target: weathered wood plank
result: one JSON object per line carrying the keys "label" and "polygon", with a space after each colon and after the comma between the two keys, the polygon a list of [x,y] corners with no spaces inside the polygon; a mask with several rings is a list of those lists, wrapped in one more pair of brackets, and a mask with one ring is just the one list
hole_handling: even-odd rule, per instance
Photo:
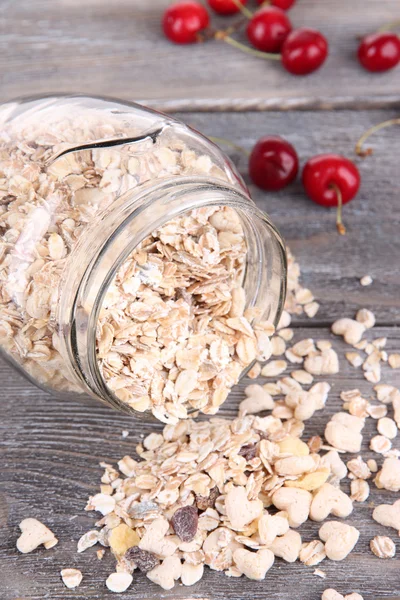
{"label": "weathered wood plank", "polygon": [[[127,453],[132,453],[141,436],[160,425],[132,420],[90,400],[85,403],[49,397],[33,387],[4,363],[0,361],[0,436],[2,464],[0,475],[0,585],[2,600],[41,600],[46,597],[52,600],[79,600],[112,598],[104,583],[114,564],[110,557],[99,564],[92,549],[82,555],[76,555],[76,541],[94,522],[94,516],[83,511],[87,496],[96,490],[101,472],[99,460],[115,461]],[[363,186],[358,199],[346,207],[347,237],[338,237],[334,227],[334,214],[314,205],[305,198],[299,182],[280,194],[268,195],[251,188],[258,205],[269,212],[300,261],[304,284],[311,288],[322,305],[318,318],[313,321],[296,318],[296,340],[306,337],[329,337],[341,351],[341,372],[332,379],[333,387],[327,408],[307,424],[307,435],[321,433],[329,416],[340,407],[339,392],[358,386],[366,397],[372,396],[372,386],[362,378],[361,372],[350,367],[343,357],[344,344],[319,325],[329,325],[337,316],[350,315],[363,305],[373,309],[381,325],[400,324],[400,282],[398,260],[400,256],[398,198],[400,187],[395,169],[400,149],[399,131],[393,128],[374,138],[375,156],[358,163],[362,172]],[[300,600],[319,600],[322,590],[331,586],[343,592],[362,591],[365,600],[400,596],[399,559],[382,563],[368,551],[369,540],[376,534],[389,534],[396,540],[393,530],[386,530],[371,521],[372,505],[358,505],[350,521],[361,530],[361,538],[354,553],[345,562],[336,564],[327,561],[320,566],[329,577],[323,582],[302,565],[288,565],[278,560],[264,584],[226,578],[220,574],[208,571],[203,581],[189,590],[179,586],[171,593],[162,593],[142,576],[138,576],[133,587],[124,597],[128,600],[195,598],[246,600],[292,600],[294,588]],[[249,148],[260,135],[275,132],[286,136],[298,149],[302,162],[316,152],[333,151],[351,155],[355,140],[370,125],[394,115],[395,111],[315,113],[310,112],[180,115],[189,123],[205,133],[227,138]],[[49,552],[42,550],[26,556],[17,555],[15,547],[19,522],[26,516],[37,516],[53,528],[61,543]],[[73,593],[65,589],[59,578],[59,569],[72,566],[81,568],[84,574],[82,586]],[[368,334],[373,337],[388,335],[388,352],[400,350],[400,329],[391,327],[379,327]],[[221,414],[234,416],[245,381],[233,393]],[[373,487],[371,503],[393,502],[397,495],[380,492]],[[400,373],[384,366],[383,381],[400,386]],[[366,444],[377,425],[370,419],[365,430],[364,456],[372,456]],[[301,530],[306,540],[314,539],[319,526],[309,523]],[[359,277],[366,273],[374,276],[374,284],[367,289],[359,286]],[[236,154],[232,156],[246,176],[246,159]],[[130,430],[130,436],[123,440],[121,431]]]}
{"label": "weathered wood plank", "polygon": [[[322,306],[314,322],[326,324],[341,316],[352,316],[360,306],[366,306],[375,311],[380,324],[400,323],[400,239],[398,234],[400,223],[398,204],[400,185],[395,166],[400,152],[399,129],[394,127],[374,136],[370,141],[375,150],[374,156],[364,159],[357,158],[354,153],[355,142],[364,131],[374,124],[398,114],[394,110],[382,111],[342,111],[322,113],[313,112],[222,114],[183,114],[177,115],[205,134],[226,138],[250,150],[257,139],[265,134],[281,134],[295,146],[299,154],[301,167],[310,156],[325,152],[341,153],[355,160],[361,172],[362,186],[357,198],[344,208],[344,217],[348,231],[347,236],[338,236],[335,226],[335,210],[328,210],[313,203],[306,197],[299,181],[279,193],[264,193],[252,185],[247,175],[247,157],[225,146],[224,150],[232,157],[244,175],[256,203],[271,216],[299,261],[302,269],[303,283],[313,291]],[[362,287],[358,280],[365,274],[370,274],[375,281],[371,287]],[[296,320],[303,325],[311,322],[305,317]]]}
{"label": "weathered wood plank", "polygon": [[[105,587],[104,582],[113,567],[113,560],[108,556],[99,564],[93,548],[80,555],[76,554],[76,541],[96,520],[94,514],[83,512],[87,497],[97,489],[102,470],[97,464],[102,460],[115,462],[125,454],[134,454],[136,444],[149,431],[162,428],[160,424],[137,421],[90,400],[84,403],[51,397],[29,385],[6,364],[0,361],[0,379],[2,383],[2,399],[0,405],[0,433],[2,460],[0,498],[0,582],[2,600],[21,598],[25,600],[66,600],[73,596],[64,587],[59,576],[60,569],[68,567],[80,568],[84,575],[83,583],[73,594],[74,600],[101,599],[114,597]],[[371,521],[373,505],[395,501],[397,494],[378,491],[372,483],[370,499],[364,504],[357,504],[349,522],[361,530],[361,537],[354,552],[342,563],[324,562],[319,566],[328,574],[325,581],[313,575],[313,569],[299,564],[289,565],[279,559],[263,583],[227,578],[222,574],[206,570],[205,578],[190,590],[179,586],[171,592],[162,592],[141,575],[135,575],[134,586],[123,596],[128,600],[198,598],[244,600],[250,599],[293,600],[293,589],[300,600],[319,600],[323,589],[333,587],[343,592],[360,591],[366,600],[400,596],[399,559],[381,562],[369,552],[369,542],[375,534],[390,535],[395,541],[400,553],[400,541],[392,530],[386,529]],[[307,336],[332,340],[340,355],[341,372],[328,380],[333,384],[327,407],[307,423],[306,437],[321,433],[331,414],[338,411],[341,405],[340,391],[358,386],[366,398],[373,397],[372,386],[344,358],[345,344],[324,328],[296,329],[295,341]],[[50,526],[60,539],[59,545],[49,551],[41,549],[29,555],[18,555],[15,546],[19,521],[28,516],[40,518]],[[377,328],[369,332],[368,338],[388,336],[387,351],[399,350],[400,329]],[[247,381],[242,381],[221,410],[221,415],[233,417]],[[364,433],[363,458],[381,458],[368,449],[368,441],[376,432],[376,422],[368,418]],[[310,522],[300,528],[304,540],[316,539],[319,525]],[[384,366],[383,381],[400,386],[400,373]],[[124,439],[121,434],[124,429],[130,431],[129,437]],[[400,448],[398,438],[394,445]]]}
{"label": "weathered wood plank", "polygon": [[[279,63],[264,61],[244,54],[222,43],[214,42],[185,48],[173,45],[163,38],[160,28],[161,15],[170,0],[113,0],[61,1],[43,0],[14,2],[3,0],[0,4],[0,97],[2,101],[21,95],[37,94],[53,91],[80,92],[112,95],[131,100],[139,100],[164,110],[250,110],[308,108],[313,107],[324,108],[358,106],[382,106],[383,102],[396,103],[400,92],[400,79],[395,71],[377,76],[363,71],[356,61],[357,36],[375,30],[384,23],[398,18],[398,0],[338,0],[334,3],[311,0],[299,0],[290,14],[295,26],[318,27],[327,37],[330,44],[330,58],[322,70],[306,78],[294,77],[283,70]],[[224,26],[232,20],[214,20]]]}

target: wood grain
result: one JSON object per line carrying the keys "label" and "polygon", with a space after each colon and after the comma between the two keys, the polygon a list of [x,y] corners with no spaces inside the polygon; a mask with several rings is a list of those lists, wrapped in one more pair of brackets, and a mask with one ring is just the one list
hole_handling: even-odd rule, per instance
{"label": "wood grain", "polygon": [[[164,39],[160,27],[161,14],[171,0],[84,0],[34,0],[0,0],[0,101],[18,96],[57,91],[112,95],[131,100],[138,100],[163,110],[252,110],[304,108],[369,107],[397,104],[400,93],[400,79],[395,71],[384,74],[372,75],[361,68],[356,61],[357,36],[374,31],[383,24],[400,17],[399,0],[339,0],[332,2],[313,0],[299,0],[290,14],[295,26],[306,26],[320,29],[328,38],[330,45],[330,58],[322,69],[306,78],[292,76],[274,61],[267,62],[242,53],[221,42],[213,42],[187,47],[176,46]],[[214,19],[216,25],[224,26],[233,20]]]}
{"label": "wood grain", "polygon": [[[2,383],[2,401],[0,407],[0,431],[2,461],[0,507],[1,530],[0,543],[0,585],[2,600],[41,600],[48,597],[52,600],[79,600],[112,598],[113,594],[106,589],[104,583],[114,564],[110,556],[98,563],[94,547],[79,556],[76,552],[76,542],[82,534],[93,526],[96,516],[83,510],[88,496],[97,490],[102,471],[98,464],[102,459],[113,463],[126,454],[134,454],[136,445],[145,434],[152,430],[160,430],[161,424],[135,421],[90,400],[84,403],[53,398],[32,387],[6,365],[0,361],[0,376]],[[123,596],[127,600],[197,598],[241,600],[250,599],[293,600],[293,588],[300,600],[319,600],[323,589],[333,587],[342,592],[360,591],[366,600],[393,597],[400,594],[399,559],[382,562],[369,552],[369,542],[375,534],[390,535],[400,551],[400,540],[393,531],[382,527],[371,520],[373,505],[394,502],[399,494],[378,491],[371,483],[371,496],[366,503],[357,505],[348,522],[360,529],[361,537],[353,553],[342,563],[324,561],[319,567],[327,573],[327,580],[322,580],[313,574],[313,569],[297,563],[289,565],[279,559],[262,584],[243,579],[228,579],[222,574],[207,570],[203,580],[190,589],[177,586],[175,590],[162,593],[142,575],[135,575],[133,587]],[[326,409],[307,423],[306,437],[321,433],[330,415],[341,408],[340,391],[358,386],[366,398],[373,397],[372,385],[362,378],[361,372],[351,367],[343,357],[346,345],[324,328],[301,329],[297,328],[295,341],[307,336],[332,340],[340,355],[341,369],[338,375],[330,378],[332,388]],[[60,544],[50,551],[40,549],[29,555],[18,555],[15,546],[19,521],[28,515],[41,519],[56,533]],[[82,570],[84,577],[82,585],[72,593],[64,588],[59,576],[60,569],[74,566]],[[400,345],[400,330],[381,327],[369,332],[369,337],[388,336],[388,351],[398,350]],[[234,416],[247,379],[238,386],[222,409],[221,415]],[[376,422],[369,418],[364,431],[363,458],[375,457],[381,464],[380,457],[368,450],[368,441],[376,432]],[[300,530],[305,541],[317,538],[318,523],[307,522]],[[383,370],[383,381],[400,385],[399,373],[385,366]],[[122,438],[122,430],[131,431],[128,438]]]}

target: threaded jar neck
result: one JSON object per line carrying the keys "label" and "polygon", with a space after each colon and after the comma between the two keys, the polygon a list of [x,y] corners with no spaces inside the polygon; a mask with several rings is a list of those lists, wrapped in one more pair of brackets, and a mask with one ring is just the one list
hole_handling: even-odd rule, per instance
{"label": "threaded jar neck", "polygon": [[277,323],[282,310],[286,292],[286,254],[283,240],[266,215],[259,210],[250,198],[236,188],[205,177],[181,177],[162,181],[157,185],[146,184],[139,190],[129,191],[118,198],[108,213],[90,227],[75,249],[62,286],[63,290],[59,306],[59,320],[63,355],[67,357],[75,379],[84,385],[88,393],[114,407],[137,416],[142,415],[117,398],[107,386],[101,374],[96,354],[96,332],[99,315],[107,291],[121,266],[139,244],[154,231],[169,221],[198,208],[216,206],[227,206],[236,210],[241,220],[247,245],[247,259],[243,284],[249,306],[260,308],[264,319]]}

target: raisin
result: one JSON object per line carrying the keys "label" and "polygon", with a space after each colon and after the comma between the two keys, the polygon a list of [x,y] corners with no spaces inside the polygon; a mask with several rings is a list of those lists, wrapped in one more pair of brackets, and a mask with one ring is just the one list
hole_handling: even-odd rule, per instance
{"label": "raisin", "polygon": [[243,456],[248,462],[257,456],[257,448],[256,444],[250,444],[242,447],[239,452],[239,455]]}
{"label": "raisin", "polygon": [[198,509],[204,511],[208,508],[214,508],[216,500],[220,496],[219,490],[217,486],[216,486],[211,489],[208,497],[200,495],[196,495],[196,504]]}
{"label": "raisin", "polygon": [[160,561],[157,556],[152,553],[145,550],[140,549],[137,545],[127,550],[124,557],[128,562],[133,562],[140,571],[146,573],[159,565]]}
{"label": "raisin", "polygon": [[189,542],[193,540],[197,532],[198,522],[198,513],[196,508],[192,506],[185,506],[178,509],[174,514],[171,521],[172,526],[175,532],[183,542]]}

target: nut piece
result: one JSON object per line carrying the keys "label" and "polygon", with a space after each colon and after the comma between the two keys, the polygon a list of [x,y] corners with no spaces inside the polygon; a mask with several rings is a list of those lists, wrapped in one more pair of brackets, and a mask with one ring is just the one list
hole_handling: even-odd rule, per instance
{"label": "nut piece", "polygon": [[375,536],[370,542],[370,546],[371,550],[377,557],[382,559],[391,558],[395,557],[396,551],[396,547],[394,543],[391,538],[384,536]]}
{"label": "nut piece", "polygon": [[323,543],[319,540],[315,540],[308,543],[303,544],[299,557],[301,562],[302,562],[307,566],[314,566],[323,561],[326,557],[325,548]]}
{"label": "nut piece", "polygon": [[347,318],[342,318],[333,323],[331,329],[334,334],[343,336],[346,343],[350,345],[354,345],[358,343],[361,339],[365,331],[365,326],[361,323],[355,320]]}
{"label": "nut piece", "polygon": [[399,533],[400,529],[400,498],[393,505],[383,504],[376,507],[373,512],[373,519],[382,525],[396,529]]}
{"label": "nut piece", "polygon": [[180,578],[182,573],[182,565],[180,559],[176,556],[169,556],[163,560],[162,564],[147,572],[146,576],[154,583],[160,586],[165,590],[169,590],[173,588],[176,580]]}
{"label": "nut piece", "polygon": [[363,325],[367,329],[374,327],[376,321],[375,316],[370,310],[363,308],[358,311],[356,315],[356,321],[357,321]]}
{"label": "nut piece", "polygon": [[351,495],[350,497],[352,501],[362,502],[366,501],[369,496],[370,492],[370,487],[366,480],[360,479],[356,479],[351,482],[350,486],[351,490]]}
{"label": "nut piece", "polygon": [[106,581],[106,585],[109,590],[116,593],[121,593],[126,591],[132,583],[133,579],[132,575],[126,572],[117,572],[110,574]]}
{"label": "nut piece", "polygon": [[236,486],[230,489],[225,499],[225,507],[227,515],[231,525],[234,530],[242,530],[248,524],[261,515],[263,511],[263,504],[261,500],[249,501],[246,493],[245,488]]}
{"label": "nut piece", "polygon": [[359,532],[356,528],[341,522],[333,521],[328,521],[323,524],[319,531],[320,539],[325,542],[325,551],[328,558],[335,561],[341,561],[352,551],[359,538]]}
{"label": "nut piece", "polygon": [[328,483],[325,483],[315,494],[311,504],[310,513],[310,518],[315,521],[322,521],[332,514],[335,516],[344,518],[350,515],[353,509],[353,504],[350,498],[343,492],[339,489]]}
{"label": "nut piece", "polygon": [[280,510],[286,511],[288,515],[288,520],[291,528],[297,528],[308,519],[312,498],[311,493],[305,490],[294,488],[290,488],[282,487],[273,494],[272,499],[273,504]]}
{"label": "nut piece", "polygon": [[325,430],[325,437],[332,446],[340,450],[353,453],[361,452],[362,437],[361,432],[365,423],[363,418],[353,416],[343,412],[339,412],[334,415],[328,423]]}
{"label": "nut piece", "polygon": [[187,586],[191,586],[198,582],[203,576],[204,569],[204,565],[200,563],[201,564],[193,565],[186,562],[182,565],[181,580],[183,585]]}
{"label": "nut piece", "polygon": [[282,454],[290,454],[294,456],[306,456],[310,454],[309,448],[307,444],[299,439],[288,435],[285,439],[278,443],[280,452]]}
{"label": "nut piece", "polygon": [[278,515],[274,515],[264,514],[258,521],[258,531],[260,539],[262,544],[266,546],[270,546],[274,541],[277,536],[281,536],[287,533],[289,529],[289,523],[287,518]]}
{"label": "nut piece", "polygon": [[71,589],[75,588],[79,586],[81,582],[83,577],[81,571],[77,569],[69,568],[61,570],[60,572],[63,582],[67,588]]}
{"label": "nut piece", "polygon": [[32,518],[25,518],[19,525],[21,532],[22,532],[17,541],[17,549],[22,553],[30,553],[38,547],[43,544],[46,549],[49,549],[55,546],[58,542],[58,540],[50,529],[49,529],[42,523],[36,519]]}
{"label": "nut piece", "polygon": [[245,549],[236,549],[233,554],[233,560],[240,571],[247,577],[254,580],[263,580],[267,572],[272,566],[274,562],[274,555],[272,551],[268,549],[261,549],[256,552],[252,552]]}
{"label": "nut piece", "polygon": [[274,554],[276,556],[281,558],[287,562],[291,563],[296,561],[298,559],[302,546],[302,542],[300,534],[296,531],[290,529],[287,533],[280,537],[276,537],[273,543],[271,544],[270,549]]}
{"label": "nut piece", "polygon": [[381,469],[376,476],[375,481],[376,486],[380,489],[385,489],[389,491],[398,492],[400,491],[400,459],[394,457],[386,458]]}
{"label": "nut piece", "polygon": [[289,487],[300,488],[309,491],[313,491],[318,489],[326,482],[329,477],[331,473],[328,468],[323,468],[306,474],[296,480],[292,481],[289,480],[285,482],[285,486]]}
{"label": "nut piece", "polygon": [[245,392],[247,398],[240,403],[239,408],[239,416],[242,416],[246,414],[255,414],[267,410],[272,410],[274,407],[274,402],[270,394],[260,385],[256,384],[253,384],[246,387]]}
{"label": "nut piece", "polygon": [[122,523],[111,530],[109,537],[109,542],[110,546],[114,553],[118,556],[123,555],[130,548],[139,544],[140,538],[138,534],[124,523]]}

